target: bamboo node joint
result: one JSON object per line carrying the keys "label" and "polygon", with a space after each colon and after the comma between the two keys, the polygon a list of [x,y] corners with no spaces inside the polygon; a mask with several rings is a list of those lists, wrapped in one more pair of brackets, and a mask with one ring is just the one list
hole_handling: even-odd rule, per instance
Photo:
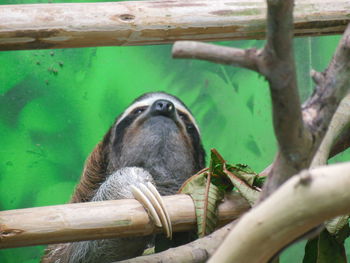
{"label": "bamboo node joint", "polygon": [[18,229],[6,229],[2,227],[0,227],[0,242],[4,239],[8,237],[10,237],[20,234],[24,232],[24,230]]}

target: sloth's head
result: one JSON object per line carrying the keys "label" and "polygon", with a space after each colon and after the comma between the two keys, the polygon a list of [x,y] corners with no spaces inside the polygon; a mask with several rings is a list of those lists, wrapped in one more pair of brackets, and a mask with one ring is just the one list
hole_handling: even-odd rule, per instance
{"label": "sloth's head", "polygon": [[178,98],[163,92],[145,93],[135,100],[118,118],[99,144],[95,148],[87,160],[81,179],[70,202],[82,202],[91,200],[92,195],[105,180],[107,176],[124,167],[140,167],[145,169],[151,174],[158,189],[161,194],[174,194],[185,180],[200,170],[205,167],[205,153],[201,143],[200,132],[195,120],[188,108]]}
{"label": "sloth's head", "polygon": [[143,167],[150,171],[156,182],[167,184],[172,182],[178,186],[191,175],[204,167],[205,163],[205,154],[201,142],[199,129],[193,116],[187,107],[177,98],[171,95],[161,92],[145,94],[135,100],[116,121],[110,131],[109,156],[109,165],[107,170],[110,173],[122,167],[133,166]]}

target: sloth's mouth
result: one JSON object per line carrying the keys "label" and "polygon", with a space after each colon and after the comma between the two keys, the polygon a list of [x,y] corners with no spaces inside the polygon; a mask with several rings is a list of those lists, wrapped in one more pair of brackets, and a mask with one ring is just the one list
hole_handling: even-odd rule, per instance
{"label": "sloth's mouth", "polygon": [[155,116],[151,116],[146,122],[148,122],[154,124],[162,124],[166,125],[167,124],[171,124],[169,123],[174,124],[176,122],[175,118],[169,116],[159,115],[153,115]]}
{"label": "sloth's mouth", "polygon": [[159,115],[153,115],[146,119],[142,125],[151,129],[154,131],[157,130],[166,132],[173,131],[177,131],[179,128],[179,124],[175,118],[169,116]]}

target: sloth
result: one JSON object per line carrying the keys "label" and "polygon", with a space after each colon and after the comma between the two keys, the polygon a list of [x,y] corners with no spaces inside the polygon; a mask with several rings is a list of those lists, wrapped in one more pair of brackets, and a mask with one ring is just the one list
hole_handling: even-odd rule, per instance
{"label": "sloth", "polygon": [[[132,187],[152,183],[161,195],[171,195],[176,193],[185,180],[205,167],[205,153],[201,141],[200,132],[195,120],[189,109],[176,97],[163,92],[145,93],[138,98],[120,115],[101,141],[94,149],[87,160],[80,181],[76,187],[70,202],[72,203],[133,198]],[[118,238],[78,242],[50,245],[46,250],[41,263],[79,263],[111,262],[135,257],[141,255],[146,247],[153,241],[151,235],[146,237]]]}

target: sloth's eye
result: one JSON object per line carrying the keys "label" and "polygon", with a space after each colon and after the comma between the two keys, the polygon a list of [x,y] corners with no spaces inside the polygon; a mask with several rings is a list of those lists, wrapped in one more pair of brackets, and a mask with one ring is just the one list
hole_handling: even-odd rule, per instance
{"label": "sloth's eye", "polygon": [[179,117],[183,120],[188,120],[188,118],[186,114],[181,112],[178,112]]}
{"label": "sloth's eye", "polygon": [[146,107],[138,107],[140,108],[135,108],[137,109],[133,110],[132,114],[138,115],[145,111],[146,109]]}

